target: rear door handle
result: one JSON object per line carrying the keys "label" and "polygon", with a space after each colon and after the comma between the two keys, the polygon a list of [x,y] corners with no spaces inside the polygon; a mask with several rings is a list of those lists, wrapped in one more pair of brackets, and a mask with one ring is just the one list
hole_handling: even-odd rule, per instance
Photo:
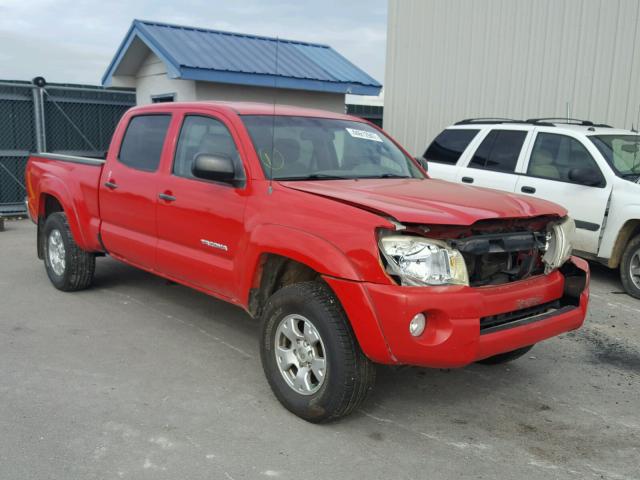
{"label": "rear door handle", "polygon": [[536,190],[534,187],[528,186],[523,186],[520,190],[524,193],[531,194],[535,194]]}
{"label": "rear door handle", "polygon": [[160,193],[158,196],[159,198],[168,202],[172,202],[176,201],[176,197],[168,193]]}
{"label": "rear door handle", "polygon": [[104,183],[104,186],[112,190],[114,190],[118,188],[118,185],[114,182],[112,181],[108,181]]}
{"label": "rear door handle", "polygon": [[465,183],[472,184],[474,182],[474,178],[470,177],[462,177],[461,181]]}

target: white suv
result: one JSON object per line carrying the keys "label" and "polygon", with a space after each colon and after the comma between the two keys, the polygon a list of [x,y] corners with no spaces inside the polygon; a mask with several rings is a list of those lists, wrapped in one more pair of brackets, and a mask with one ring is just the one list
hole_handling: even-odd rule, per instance
{"label": "white suv", "polygon": [[575,253],[588,259],[596,260],[612,268],[619,268],[623,287],[631,295],[640,299],[640,135],[633,131],[617,129],[587,121],[556,119],[534,119],[523,121],[496,119],[470,119],[459,122],[440,133],[427,149],[423,157],[427,161],[430,175],[437,178],[533,196],[552,201],[564,206],[576,222]]}

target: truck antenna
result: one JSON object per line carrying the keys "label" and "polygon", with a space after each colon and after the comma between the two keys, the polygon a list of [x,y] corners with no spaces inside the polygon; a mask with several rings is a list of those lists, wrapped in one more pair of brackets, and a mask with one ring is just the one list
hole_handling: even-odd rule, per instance
{"label": "truck antenna", "polygon": [[273,189],[272,187],[273,183],[273,163],[275,159],[274,157],[275,147],[275,137],[276,115],[277,86],[278,74],[278,61],[279,37],[276,37],[275,56],[275,70],[274,81],[273,104],[272,127],[271,152],[271,156],[269,160],[269,180],[268,193],[272,195]]}
{"label": "truck antenna", "polygon": [[[634,153],[633,166],[632,164],[631,171],[635,171],[636,167],[638,164],[638,152],[640,145],[640,138],[636,139],[636,149]],[[639,104],[637,120],[638,123],[634,126],[633,120],[632,122],[631,127],[631,132],[632,132],[637,134],[640,129],[640,106]]]}

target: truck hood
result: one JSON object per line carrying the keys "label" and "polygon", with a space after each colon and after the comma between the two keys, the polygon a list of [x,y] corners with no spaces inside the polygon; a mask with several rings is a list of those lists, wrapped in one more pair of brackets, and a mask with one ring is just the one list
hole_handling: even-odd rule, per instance
{"label": "truck hood", "polygon": [[422,224],[470,225],[482,219],[511,218],[525,218],[546,215],[566,216],[566,210],[555,203],[491,189],[461,185],[434,179],[359,179],[355,180],[285,181],[281,185],[296,190],[329,198],[392,217],[400,222]]}

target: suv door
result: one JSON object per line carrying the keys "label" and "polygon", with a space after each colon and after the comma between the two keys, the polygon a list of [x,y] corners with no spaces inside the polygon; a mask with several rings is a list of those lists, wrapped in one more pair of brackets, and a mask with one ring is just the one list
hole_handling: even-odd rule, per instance
{"label": "suv door", "polygon": [[110,157],[103,170],[99,191],[99,199],[101,218],[101,239],[107,250],[115,256],[146,269],[154,269],[156,250],[156,203],[158,171],[171,118],[171,114],[141,114],[130,118],[120,146],[120,151],[113,152],[114,158]]}
{"label": "suv door", "polygon": [[473,149],[473,141],[479,132],[479,128],[450,128],[443,131],[436,137],[423,154],[423,158],[428,161],[429,175],[435,178],[451,181],[455,181],[458,168],[464,152],[468,147]]}
{"label": "suv door", "polygon": [[[565,207],[576,223],[576,235],[574,239],[574,248],[580,251],[596,254],[611,191],[611,182],[607,182],[605,176],[594,157],[598,155],[595,146],[582,142],[579,137],[575,137],[567,133],[557,133],[549,129],[537,129],[526,166],[526,174],[520,176],[517,185],[517,193],[523,193],[557,203]],[[586,185],[580,184],[570,178],[572,169],[586,169],[594,169],[601,180],[594,185]]]}
{"label": "suv door", "polygon": [[467,164],[456,173],[456,182],[464,183],[511,192],[515,191],[518,176],[516,172],[524,160],[524,147],[530,132],[521,129],[501,127],[489,130],[469,159]]}
{"label": "suv door", "polygon": [[160,179],[158,193],[158,270],[171,277],[202,289],[233,299],[237,295],[233,263],[240,253],[240,246],[244,233],[244,216],[247,194],[246,187],[195,178],[192,173],[192,166],[197,155],[202,153],[230,157],[234,162],[237,173],[244,171],[232,128],[222,117],[208,114],[188,114],[183,117],[173,162],[165,167],[165,172]]}

